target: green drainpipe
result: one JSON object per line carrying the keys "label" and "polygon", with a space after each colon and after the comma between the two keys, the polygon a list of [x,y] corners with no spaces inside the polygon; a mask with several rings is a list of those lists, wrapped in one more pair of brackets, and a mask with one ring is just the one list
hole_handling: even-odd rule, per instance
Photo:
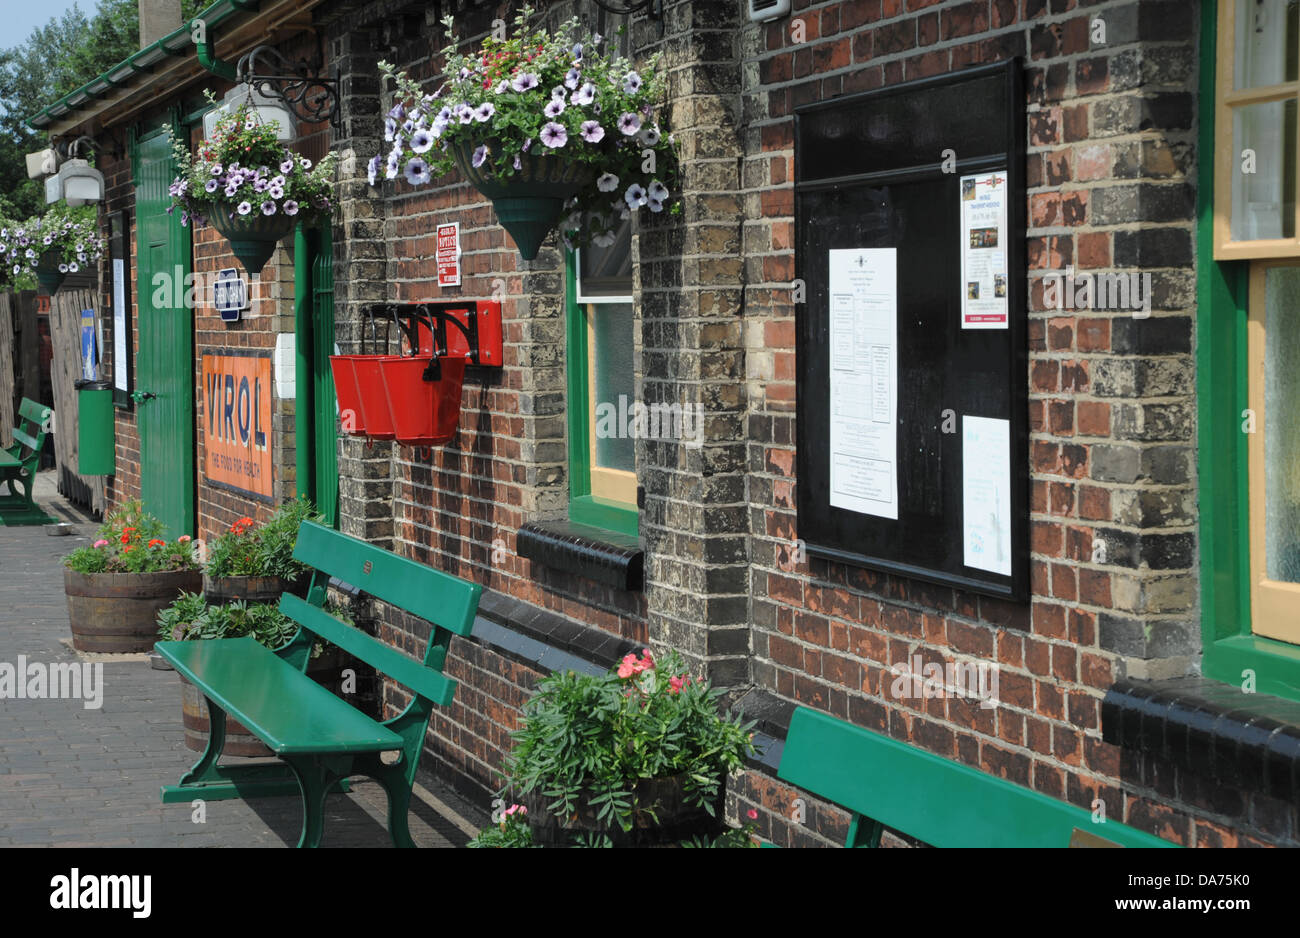
{"label": "green drainpipe", "polygon": [[223,78],[232,82],[236,80],[236,68],[229,62],[215,57],[215,41],[209,33],[202,42],[195,43],[198,61],[207,70]]}
{"label": "green drainpipe", "polygon": [[314,387],[311,285],[312,253],[309,237],[301,222],[295,227],[294,244],[295,377],[295,422],[296,490],[298,495],[305,495],[314,502],[316,498],[315,471]]}

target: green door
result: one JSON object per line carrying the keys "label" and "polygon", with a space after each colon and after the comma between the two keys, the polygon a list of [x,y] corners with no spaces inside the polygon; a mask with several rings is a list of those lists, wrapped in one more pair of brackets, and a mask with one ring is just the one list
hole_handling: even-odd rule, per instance
{"label": "green door", "polygon": [[145,508],[163,521],[170,537],[195,533],[195,444],[193,327],[192,312],[185,307],[186,282],[191,266],[190,228],[180,225],[180,211],[170,215],[166,212],[172,201],[167,189],[176,175],[169,137],[160,130],[136,141],[137,276],[138,344],[136,390],[142,498]]}

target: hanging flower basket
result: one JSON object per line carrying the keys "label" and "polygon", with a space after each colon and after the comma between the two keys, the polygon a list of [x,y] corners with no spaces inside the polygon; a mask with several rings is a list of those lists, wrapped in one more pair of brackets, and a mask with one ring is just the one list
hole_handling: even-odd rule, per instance
{"label": "hanging flower basket", "polygon": [[0,262],[4,263],[7,273],[16,278],[26,272],[34,273],[41,287],[51,296],[61,285],[67,274],[90,268],[102,257],[104,242],[97,230],[96,209],[88,207],[72,208],[56,204],[43,217],[35,217],[21,223],[0,223]]}
{"label": "hanging flower basket", "polygon": [[67,264],[60,261],[58,251],[50,247],[39,255],[38,263],[35,268],[35,274],[40,285],[51,297],[59,288],[67,276]]}
{"label": "hanging flower basket", "polygon": [[182,209],[181,223],[211,224],[230,242],[232,251],[250,274],[259,274],[274,253],[277,242],[289,234],[299,222],[311,226],[330,216],[335,156],[331,153],[313,167],[312,161],[285,148],[278,140],[276,122],[263,123],[256,110],[245,105],[219,120],[212,137],[201,144],[193,157],[186,142],[172,138],[180,173],[168,188],[174,204],[167,211]]}
{"label": "hanging flower basket", "polygon": [[475,168],[473,153],[482,145],[462,142],[453,150],[456,165],[474,187],[491,200],[501,225],[510,233],[524,259],[531,260],[536,257],[542,243],[564,214],[565,202],[594,181],[595,173],[590,167],[566,160],[561,156],[533,152],[521,154],[519,169],[509,176],[498,176],[486,160]]}
{"label": "hanging flower basket", "polygon": [[255,214],[240,215],[219,209],[210,216],[209,220],[213,227],[229,241],[231,250],[250,274],[259,274],[273,255],[280,240],[292,232],[298,219],[279,213],[271,215]]}
{"label": "hanging flower basket", "polygon": [[661,132],[656,116],[662,106],[666,84],[655,54],[638,66],[602,47],[602,38],[583,29],[575,17],[549,32],[529,25],[533,9],[524,5],[509,37],[486,36],[480,48],[462,51],[448,21],[442,86],[427,95],[417,81],[385,62],[378,63],[382,75],[396,84],[395,102],[385,121],[385,137],[392,149],[369,160],[367,175],[370,185],[401,176],[416,187],[456,168],[493,203],[502,225],[510,232],[525,259],[533,259],[548,232],[558,226],[566,246],[612,245],[623,222],[643,207],[654,213],[679,210],[671,190],[677,170],[673,138]]}

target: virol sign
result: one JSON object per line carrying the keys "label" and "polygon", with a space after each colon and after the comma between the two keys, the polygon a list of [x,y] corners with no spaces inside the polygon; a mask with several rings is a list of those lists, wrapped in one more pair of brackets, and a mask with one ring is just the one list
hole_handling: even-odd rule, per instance
{"label": "virol sign", "polygon": [[209,482],[268,498],[272,496],[271,426],[272,400],[272,357],[268,354],[204,354],[202,358],[204,473]]}

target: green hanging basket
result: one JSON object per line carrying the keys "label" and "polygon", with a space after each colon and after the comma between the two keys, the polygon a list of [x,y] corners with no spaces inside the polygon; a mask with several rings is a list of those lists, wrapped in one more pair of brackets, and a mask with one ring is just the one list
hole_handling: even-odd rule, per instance
{"label": "green hanging basket", "polygon": [[453,153],[458,167],[472,185],[492,201],[500,223],[509,232],[525,260],[534,260],[546,237],[560,221],[566,200],[594,181],[594,170],[586,165],[569,161],[557,153],[529,153],[521,155],[520,169],[509,177],[497,177],[487,165],[476,168],[472,165],[472,154],[477,147],[461,143]]}
{"label": "green hanging basket", "polygon": [[255,212],[242,216],[219,207],[208,217],[212,226],[228,240],[232,251],[250,275],[259,274],[275,252],[278,242],[292,232],[299,218],[278,213],[270,216]]}
{"label": "green hanging basket", "polygon": [[35,271],[38,282],[48,295],[52,296],[59,288],[66,278],[66,271],[61,272],[58,266],[62,263],[57,249],[47,248],[39,257]]}

